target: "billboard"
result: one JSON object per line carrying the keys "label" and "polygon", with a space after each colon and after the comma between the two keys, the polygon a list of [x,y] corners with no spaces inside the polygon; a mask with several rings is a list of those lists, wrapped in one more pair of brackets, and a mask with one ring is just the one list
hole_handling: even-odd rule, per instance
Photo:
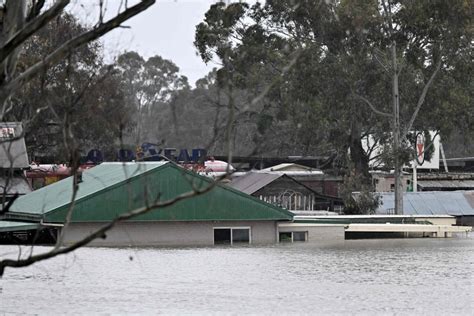
{"label": "billboard", "polygon": [[[408,165],[404,166],[406,168],[412,168],[416,165],[416,169],[439,169],[440,149],[440,134],[434,131],[429,131],[429,138],[422,132],[411,132],[412,137],[415,139],[415,145],[413,149],[416,154],[416,159],[411,160]],[[381,168],[385,167],[384,163],[381,158],[383,152],[384,146],[376,141],[373,135],[368,135],[362,138],[362,146],[369,157],[369,168]]]}
{"label": "billboard", "polygon": [[[416,166],[417,169],[439,169],[440,149],[440,134],[434,131],[429,131],[429,138],[427,141],[427,136],[422,132],[418,132],[415,134],[416,138],[415,151],[416,149],[416,159],[411,161],[408,167],[413,168]],[[425,152],[432,153],[425,158]]]}

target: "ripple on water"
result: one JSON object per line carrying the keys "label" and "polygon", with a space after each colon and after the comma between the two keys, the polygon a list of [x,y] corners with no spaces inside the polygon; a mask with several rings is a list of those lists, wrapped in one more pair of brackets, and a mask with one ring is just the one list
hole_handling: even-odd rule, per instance
{"label": "ripple on water", "polygon": [[[250,313],[255,314],[290,313],[411,314],[415,313],[450,314],[472,314],[474,296],[473,279],[474,257],[474,238],[464,239],[425,239],[348,241],[338,244],[316,246],[307,244],[258,247],[178,248],[82,248],[74,254],[61,257],[24,269],[7,269],[4,278],[0,280],[0,313],[37,314],[65,313],[76,314],[154,314],[159,312],[171,314],[194,313]],[[0,254],[15,252],[15,248],[2,246]]]}

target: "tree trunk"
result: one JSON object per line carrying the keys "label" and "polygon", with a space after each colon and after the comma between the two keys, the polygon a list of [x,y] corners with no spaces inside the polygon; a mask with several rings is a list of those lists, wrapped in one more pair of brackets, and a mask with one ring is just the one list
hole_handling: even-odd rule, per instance
{"label": "tree trunk", "polygon": [[[25,0],[7,0],[3,6],[0,19],[0,47],[3,47],[8,40],[24,26],[26,15],[26,9]],[[0,85],[9,81],[13,77],[19,53],[19,49],[15,49],[3,62],[1,65]]]}
{"label": "tree trunk", "polygon": [[393,81],[392,85],[393,95],[392,97],[393,101],[393,152],[395,156],[394,170],[395,184],[395,214],[399,215],[403,215],[403,195],[402,172],[403,172],[401,163],[400,158],[400,149],[401,145],[400,128],[399,103],[398,73],[396,50],[396,45],[394,40],[391,47],[392,55],[392,70],[393,72],[392,77]]}
{"label": "tree trunk", "polygon": [[357,123],[353,123],[349,140],[350,158],[354,166],[354,170],[356,175],[360,176],[364,184],[370,184],[369,159],[365,151],[362,146],[361,139],[362,132],[361,131],[361,125]]}

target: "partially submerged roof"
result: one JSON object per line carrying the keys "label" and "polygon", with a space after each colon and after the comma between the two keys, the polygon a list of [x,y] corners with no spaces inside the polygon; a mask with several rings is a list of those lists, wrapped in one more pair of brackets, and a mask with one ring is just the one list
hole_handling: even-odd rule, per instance
{"label": "partially submerged roof", "polygon": [[[77,222],[85,222],[110,221],[119,215],[144,206],[152,204],[158,200],[166,201],[176,197],[181,194],[191,191],[193,186],[202,189],[212,184],[212,180],[167,162],[141,162],[137,163],[105,163],[82,172],[82,181],[76,195],[72,219]],[[208,192],[176,203],[170,206],[154,210],[135,218],[134,220],[185,221],[232,220],[292,220],[292,214],[282,209],[230,188],[217,185]],[[27,218],[42,219],[46,222],[63,222],[71,205],[73,190],[72,176],[19,198],[14,203],[5,217],[18,219]]]}
{"label": "partially submerged roof", "polygon": [[34,230],[40,228],[40,224],[35,223],[23,222],[4,221],[0,221],[0,233],[7,232],[19,231],[30,230]]}
{"label": "partially submerged roof", "polygon": [[460,190],[464,190],[468,189],[469,190],[474,189],[474,180],[418,180],[418,186],[424,189],[441,189]]}
{"label": "partially submerged roof", "polygon": [[[403,201],[403,211],[404,215],[449,215],[458,216],[465,215],[474,216],[474,191],[426,191],[424,192],[404,192]],[[381,197],[382,204],[376,209],[376,214],[393,214],[394,206],[394,192],[388,192],[386,193],[378,193]]]}
{"label": "partially submerged roof", "polygon": [[289,179],[296,185],[302,187],[311,192],[315,196],[320,199],[330,200],[342,203],[342,199],[337,197],[327,195],[319,193],[315,191],[303,183],[288,175],[284,173],[266,173],[259,171],[251,171],[244,175],[235,178],[229,183],[227,185],[234,189],[235,189],[250,195],[265,187],[269,185],[273,182],[281,178]]}
{"label": "partially submerged roof", "polygon": [[258,172],[248,172],[247,174],[233,179],[228,185],[229,186],[235,189],[250,195],[271,183],[277,179],[283,176],[283,174],[277,174]]}
{"label": "partially submerged roof", "polygon": [[23,128],[21,123],[15,122],[5,122],[0,124],[0,168],[11,168],[16,169],[29,167],[28,157],[23,132]]}

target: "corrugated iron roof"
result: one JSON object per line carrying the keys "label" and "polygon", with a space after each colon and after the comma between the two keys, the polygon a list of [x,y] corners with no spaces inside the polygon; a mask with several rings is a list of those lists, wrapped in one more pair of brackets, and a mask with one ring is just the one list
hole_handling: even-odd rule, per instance
{"label": "corrugated iron roof", "polygon": [[[403,215],[449,215],[458,216],[465,215],[474,216],[474,191],[426,191],[424,192],[404,192],[403,201]],[[394,206],[394,192],[384,192],[382,193],[377,193],[381,198],[382,203],[376,211],[376,214],[393,214]]]}
{"label": "corrugated iron roof", "polygon": [[272,173],[282,173],[291,174],[295,173],[310,174],[324,174],[321,170],[294,163],[282,163],[277,165],[263,169],[257,172]]}
{"label": "corrugated iron roof", "polygon": [[232,179],[232,182],[228,184],[228,186],[245,193],[250,195],[257,191],[266,186],[277,179],[283,176],[283,174],[278,174],[258,172],[250,172],[245,175]]}
{"label": "corrugated iron roof", "polygon": [[[104,163],[90,169],[85,170],[82,174],[82,181],[76,194],[76,202],[84,198],[121,183],[127,180],[145,173],[161,166],[167,162],[145,162],[141,163]],[[71,202],[73,191],[73,177],[69,177],[65,179],[54,183],[35,191],[25,196],[19,197],[11,207],[9,212],[23,212],[31,214],[41,215],[67,205]]]}
{"label": "corrugated iron roof", "polygon": [[300,171],[305,170],[303,171],[311,170],[312,168],[294,163],[283,163],[263,169],[261,170],[265,172],[270,171]]}
{"label": "corrugated iron roof", "polygon": [[419,186],[423,188],[438,188],[459,189],[465,189],[469,188],[470,189],[474,189],[474,180],[418,180],[418,186]]}
{"label": "corrugated iron roof", "polygon": [[25,141],[23,135],[23,128],[21,123],[13,122],[4,122],[0,124],[0,168],[11,168],[16,169],[29,167],[29,163],[28,158]]}
{"label": "corrugated iron roof", "polygon": [[[212,180],[167,162],[141,162],[139,163],[105,163],[85,171],[82,175],[83,180],[79,185],[73,213],[72,220],[78,222],[97,222],[110,221],[119,215],[155,202],[158,197],[163,202],[189,191],[194,187],[202,188],[210,184]],[[174,204],[168,207],[157,209],[135,218],[134,220],[161,221],[197,221],[220,220],[292,220],[292,214],[282,209],[230,188],[217,185],[213,189],[206,193]],[[42,219],[46,222],[63,222],[70,206],[72,195],[72,177],[71,177],[40,189],[17,199],[5,216],[6,219],[22,219],[32,215]]]}

